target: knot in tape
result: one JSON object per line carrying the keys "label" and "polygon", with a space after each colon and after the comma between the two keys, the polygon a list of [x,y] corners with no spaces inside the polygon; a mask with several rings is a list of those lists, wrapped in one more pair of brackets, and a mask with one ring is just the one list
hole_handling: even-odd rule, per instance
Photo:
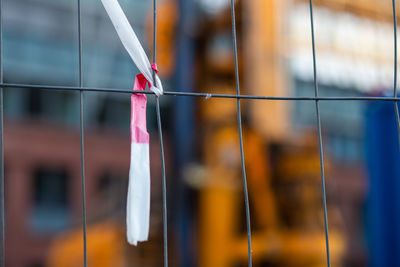
{"label": "knot in tape", "polygon": [[158,73],[158,67],[156,63],[152,63],[151,66],[152,69],[157,73]]}

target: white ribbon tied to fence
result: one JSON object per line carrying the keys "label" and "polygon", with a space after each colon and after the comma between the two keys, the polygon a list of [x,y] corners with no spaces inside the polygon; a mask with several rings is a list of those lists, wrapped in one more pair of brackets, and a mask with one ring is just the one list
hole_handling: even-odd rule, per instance
{"label": "white ribbon tied to fence", "polygon": [[[127,201],[127,216],[126,220],[127,226],[127,239],[130,244],[135,245],[139,242],[148,240],[150,213],[150,171],[149,148],[149,136],[146,127],[146,104],[147,100],[145,94],[136,93],[131,95],[131,155],[128,192]],[[137,91],[145,90],[146,85],[149,84],[150,89],[158,96],[163,94],[162,84],[157,74],[155,73],[156,84],[153,83],[153,71],[157,72],[157,68],[155,62],[151,65],[145,52],[119,4],[116,0],[101,0],[126,50],[141,73],[136,76],[133,89]]]}
{"label": "white ribbon tied to fence", "polygon": [[131,58],[141,73],[145,76],[146,80],[150,83],[150,90],[154,92],[158,96],[163,95],[163,87],[158,75],[155,75],[156,85],[153,84],[153,70],[150,63],[148,58],[135,33],[132,28],[127,19],[117,0],[102,0],[103,5],[107,12],[117,32],[122,43],[129,54]]}

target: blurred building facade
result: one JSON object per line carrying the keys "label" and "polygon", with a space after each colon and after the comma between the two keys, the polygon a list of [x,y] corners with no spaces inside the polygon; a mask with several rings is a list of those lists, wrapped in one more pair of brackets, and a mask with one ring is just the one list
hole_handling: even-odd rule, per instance
{"label": "blurred building facade", "polygon": [[[79,95],[75,92],[36,90],[14,88],[5,90],[5,112],[6,220],[6,262],[8,266],[56,266],[79,264],[83,256],[80,250],[68,251],[70,262],[51,261],[52,254],[57,255],[57,248],[54,252],[53,244],[57,244],[59,235],[72,235],[77,230],[77,241],[71,245],[81,248],[81,224],[82,210],[79,137]],[[3,1],[3,27],[4,31],[3,48],[4,82],[13,83],[76,86],[78,81],[77,6],[73,1],[40,1]],[[124,94],[88,93],[85,97],[85,160],[86,187],[88,214],[88,234],[91,244],[101,243],[101,238],[91,233],[92,226],[108,221],[118,232],[117,241],[124,241],[124,210],[129,162],[129,142],[130,97]],[[100,1],[83,1],[82,5],[83,67],[83,86],[123,88],[131,88],[136,70],[128,57],[122,53],[120,42],[102,6]],[[142,1],[120,1],[138,34],[143,39],[149,4]],[[153,183],[158,185],[160,161],[154,157],[152,164]],[[156,123],[150,99],[148,128],[151,132]],[[89,252],[89,261],[94,261],[103,252],[94,246]],[[157,211],[152,217],[153,229],[159,228],[160,219]],[[152,138],[152,153],[158,154],[156,139]],[[158,210],[159,202],[156,196],[151,204]],[[62,251],[68,245],[57,245]],[[157,193],[159,187],[155,186],[152,191]],[[168,126],[168,121],[164,119],[164,125]]]}

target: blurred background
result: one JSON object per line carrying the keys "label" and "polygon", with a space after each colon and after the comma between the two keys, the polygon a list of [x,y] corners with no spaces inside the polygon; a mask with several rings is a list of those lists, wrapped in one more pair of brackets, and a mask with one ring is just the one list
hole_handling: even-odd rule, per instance
{"label": "blurred background", "polygon": [[[79,125],[79,92],[15,88],[4,89],[5,126],[6,264],[14,267],[83,266]],[[235,99],[224,99],[163,96],[161,100],[162,120],[165,142],[168,189],[169,257],[171,266],[247,266],[247,242]],[[315,105],[314,101],[287,101],[243,100],[244,147],[251,207],[253,259],[254,266],[326,266],[326,261]],[[400,266],[400,158],[393,103],[366,101],[320,101],[326,167],[328,213],[332,266]],[[150,240],[135,247],[127,245],[125,234],[125,211],[130,155],[129,142],[130,96],[126,94],[85,92],[85,155],[88,228],[88,266],[162,266],[162,245],[161,165],[153,95],[148,97],[147,123],[150,134],[152,192]],[[391,0],[314,0],[317,64],[321,96],[393,96],[393,22]],[[272,96],[314,96],[310,24],[308,0],[240,0],[236,2],[241,94]],[[235,94],[234,69],[229,0],[159,0],[157,60],[165,90],[175,91]],[[78,86],[77,2],[64,0],[3,0],[3,47],[4,79],[5,83]],[[130,89],[138,72],[122,45],[100,1],[86,0],[82,2],[83,70],[83,86]],[[152,53],[152,1],[118,0],[150,57]]]}

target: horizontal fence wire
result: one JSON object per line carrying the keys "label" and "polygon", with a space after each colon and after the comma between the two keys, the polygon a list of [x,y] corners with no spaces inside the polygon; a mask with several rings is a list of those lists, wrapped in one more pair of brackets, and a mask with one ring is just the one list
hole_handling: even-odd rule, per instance
{"label": "horizontal fence wire", "polygon": [[[250,95],[222,94],[189,92],[173,91],[164,91],[163,96],[192,97],[198,97],[207,99],[214,98],[225,98],[238,99],[236,98],[255,100],[300,101],[313,101],[317,100],[326,101],[379,101],[400,102],[400,97],[382,96],[348,96],[344,97],[328,96],[290,96],[286,97],[280,96],[272,96]],[[85,87],[63,86],[46,85],[26,84],[0,83],[0,88],[10,88],[33,89],[64,91],[82,91],[93,92],[137,94],[142,94],[155,95],[152,91],[139,91],[116,88]]]}

